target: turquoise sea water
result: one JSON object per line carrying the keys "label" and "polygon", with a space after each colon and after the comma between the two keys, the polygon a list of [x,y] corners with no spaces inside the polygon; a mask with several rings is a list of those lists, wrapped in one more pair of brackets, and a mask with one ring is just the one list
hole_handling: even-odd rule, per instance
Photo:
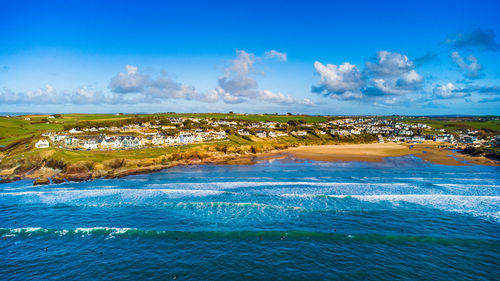
{"label": "turquoise sea water", "polygon": [[106,179],[89,182],[33,187],[29,180],[0,185],[0,280],[54,279],[77,280],[249,280],[315,280],[334,279],[359,280],[498,280],[500,273],[500,168],[480,166],[451,167],[424,163],[419,158],[411,157],[387,158],[386,163],[328,163],[324,162],[280,160],[240,166],[219,166],[215,165],[178,167],[152,174],[132,176],[120,179]]}

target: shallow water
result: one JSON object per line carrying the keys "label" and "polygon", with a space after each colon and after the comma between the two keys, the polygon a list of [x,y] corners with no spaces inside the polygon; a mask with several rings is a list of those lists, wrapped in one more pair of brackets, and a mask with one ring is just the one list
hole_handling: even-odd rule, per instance
{"label": "shallow water", "polygon": [[29,180],[0,185],[0,279],[176,279],[180,280],[317,279],[378,280],[382,279],[493,280],[500,275],[500,171],[498,167],[472,166],[457,167],[428,164],[413,156],[386,159],[386,163],[331,163],[310,161],[302,162],[278,160],[243,166],[219,166],[215,165],[178,167],[152,174],[132,176],[120,179],[106,179],[89,182],[33,187]]}

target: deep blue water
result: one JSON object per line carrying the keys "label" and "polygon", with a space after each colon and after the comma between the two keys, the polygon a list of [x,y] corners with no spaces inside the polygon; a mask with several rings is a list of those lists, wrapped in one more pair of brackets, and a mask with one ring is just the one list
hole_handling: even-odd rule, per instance
{"label": "deep blue water", "polygon": [[480,166],[454,167],[428,164],[412,156],[386,159],[386,163],[330,163],[309,161],[299,162],[279,160],[252,165],[228,166],[209,165],[172,168],[158,173],[97,181],[33,187],[30,180],[0,185],[0,279],[136,280],[246,280],[250,279],[279,280],[315,280],[334,279],[357,280],[494,280],[500,277],[500,168]]}

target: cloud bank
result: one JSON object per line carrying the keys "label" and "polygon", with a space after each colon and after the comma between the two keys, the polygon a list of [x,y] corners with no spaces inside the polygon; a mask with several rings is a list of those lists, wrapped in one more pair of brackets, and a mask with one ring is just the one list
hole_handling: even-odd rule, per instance
{"label": "cloud bank", "polygon": [[[281,105],[289,105],[293,104],[312,105],[312,101],[309,99],[301,101],[297,101],[295,97],[278,92],[274,92],[270,90],[260,90],[256,79],[251,76],[255,73],[254,64],[257,59],[255,55],[246,52],[242,50],[237,50],[236,55],[238,56],[232,62],[231,67],[227,68],[224,75],[218,79],[218,86],[214,91],[225,103],[232,104],[254,101],[266,102]],[[284,61],[286,61],[286,55],[273,50],[266,53],[265,57],[276,57],[280,58]]]}
{"label": "cloud bank", "polygon": [[378,51],[375,59],[365,62],[365,69],[361,71],[353,64],[346,62],[338,66],[330,64],[325,65],[317,61],[313,64],[316,72],[320,78],[317,84],[312,86],[312,92],[337,99],[344,100],[356,100],[364,102],[387,102],[394,100],[394,96],[401,96],[413,93],[420,90],[424,79],[414,68],[414,63],[409,60],[407,56],[397,53],[393,53],[386,51]]}
{"label": "cloud bank", "polygon": [[0,102],[7,104],[131,104],[157,104],[174,99],[195,101],[207,103],[223,102],[227,104],[250,103],[268,103],[278,105],[299,105],[310,106],[315,104],[309,99],[299,100],[292,96],[266,89],[259,89],[258,83],[254,76],[257,72],[253,66],[259,59],[272,59],[276,58],[283,62],[287,60],[286,54],[273,50],[266,52],[261,58],[242,50],[237,50],[235,59],[231,62],[231,66],[225,69],[224,74],[216,81],[217,87],[204,92],[198,92],[194,86],[175,81],[164,70],[158,74],[151,74],[141,71],[137,66],[125,65],[124,72],[120,72],[111,78],[108,87],[109,92],[96,91],[88,86],[80,87],[73,91],[62,90],[58,91],[51,85],[31,91],[21,92],[14,92],[7,88],[0,89]]}

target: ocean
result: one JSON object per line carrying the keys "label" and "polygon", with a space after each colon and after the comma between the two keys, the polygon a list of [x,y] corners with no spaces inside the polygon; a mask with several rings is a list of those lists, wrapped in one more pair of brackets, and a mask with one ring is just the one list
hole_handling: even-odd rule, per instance
{"label": "ocean", "polygon": [[291,159],[263,160],[253,165],[213,165],[176,167],[152,174],[130,176],[125,178],[34,187],[31,181],[22,181],[0,185],[0,280],[312,280],[498,280],[500,273],[500,168],[483,166],[446,166],[427,163],[414,156],[388,158],[382,163],[299,161]]}

